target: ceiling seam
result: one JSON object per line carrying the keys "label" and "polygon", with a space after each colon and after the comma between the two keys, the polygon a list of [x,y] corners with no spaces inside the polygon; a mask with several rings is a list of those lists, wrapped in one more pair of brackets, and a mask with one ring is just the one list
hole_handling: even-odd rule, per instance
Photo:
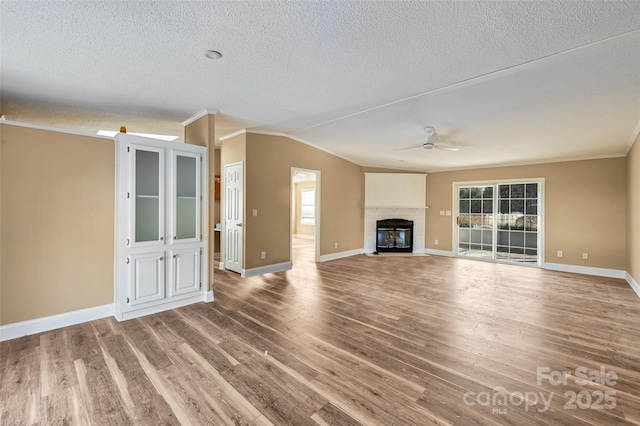
{"label": "ceiling seam", "polygon": [[332,123],[338,121],[390,106],[433,94],[455,90],[492,80],[501,77],[552,62],[565,57],[619,43],[640,37],[640,29],[632,31],[587,44],[538,58],[509,67],[494,71],[427,91],[380,105],[369,108],[311,125],[285,132],[287,135]]}

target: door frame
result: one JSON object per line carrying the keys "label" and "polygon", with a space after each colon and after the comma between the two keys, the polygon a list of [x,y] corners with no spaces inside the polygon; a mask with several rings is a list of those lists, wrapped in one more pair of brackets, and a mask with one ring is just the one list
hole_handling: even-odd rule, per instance
{"label": "door frame", "polygon": [[294,194],[295,186],[293,181],[294,173],[295,171],[313,173],[316,175],[315,194],[315,217],[316,221],[315,226],[315,261],[317,264],[320,260],[321,211],[321,171],[317,170],[292,166],[290,169],[290,200],[289,204],[290,208],[290,217],[289,230],[290,236],[289,240],[290,252],[289,260],[293,261],[293,235],[292,226],[295,222],[295,217]]}
{"label": "door frame", "polygon": [[[227,226],[226,215],[226,211],[228,199],[225,195],[227,182],[226,179],[226,169],[229,167],[240,165],[242,166],[242,195],[241,193],[242,205],[240,215],[242,218],[242,224],[244,228],[245,221],[245,175],[244,160],[236,162],[222,165],[222,171],[221,186],[220,190],[221,194],[221,225],[222,231],[220,236],[222,249],[220,253],[221,258],[219,265],[219,269],[222,270],[228,269],[226,263],[226,251],[228,247],[226,235]],[[232,272],[236,272],[242,275],[244,268],[245,233],[243,228],[241,238],[242,242],[242,246],[240,256],[240,271],[234,271],[230,269]]]}
{"label": "door frame", "polygon": [[[452,251],[453,257],[516,265],[541,268],[545,261],[545,249],[544,245],[545,239],[545,219],[546,215],[545,208],[545,177],[538,177],[536,178],[524,178],[504,179],[452,182]],[[539,185],[538,228],[537,236],[538,252],[538,260],[535,264],[524,262],[518,262],[506,261],[493,258],[487,258],[464,256],[459,256],[459,228],[457,223],[457,219],[459,215],[459,188],[470,186],[494,186],[494,214],[496,214],[497,201],[498,199],[497,186],[501,184],[517,184],[520,183],[536,183]],[[494,225],[492,243],[492,247],[496,247],[497,229]]]}

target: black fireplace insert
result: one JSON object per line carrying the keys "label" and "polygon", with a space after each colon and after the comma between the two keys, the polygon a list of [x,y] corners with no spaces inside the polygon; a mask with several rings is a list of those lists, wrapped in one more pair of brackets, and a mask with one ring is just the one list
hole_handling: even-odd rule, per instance
{"label": "black fireplace insert", "polygon": [[413,221],[402,219],[386,219],[376,221],[377,237],[376,252],[407,252],[411,253],[413,250]]}

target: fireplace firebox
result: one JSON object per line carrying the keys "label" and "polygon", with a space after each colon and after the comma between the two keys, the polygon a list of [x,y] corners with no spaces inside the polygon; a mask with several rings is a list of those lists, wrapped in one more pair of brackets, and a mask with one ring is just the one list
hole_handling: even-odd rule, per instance
{"label": "fireplace firebox", "polygon": [[402,219],[386,219],[376,221],[376,231],[377,236],[376,253],[389,252],[407,252],[411,253],[413,250],[413,221]]}

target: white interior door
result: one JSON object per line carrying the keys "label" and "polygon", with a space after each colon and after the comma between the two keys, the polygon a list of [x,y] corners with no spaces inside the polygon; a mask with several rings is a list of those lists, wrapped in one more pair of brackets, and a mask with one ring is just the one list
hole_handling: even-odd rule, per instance
{"label": "white interior door", "polygon": [[243,163],[237,163],[225,166],[224,194],[225,214],[225,254],[224,256],[225,262],[224,268],[238,273],[242,273],[243,256],[242,257],[243,247]]}

